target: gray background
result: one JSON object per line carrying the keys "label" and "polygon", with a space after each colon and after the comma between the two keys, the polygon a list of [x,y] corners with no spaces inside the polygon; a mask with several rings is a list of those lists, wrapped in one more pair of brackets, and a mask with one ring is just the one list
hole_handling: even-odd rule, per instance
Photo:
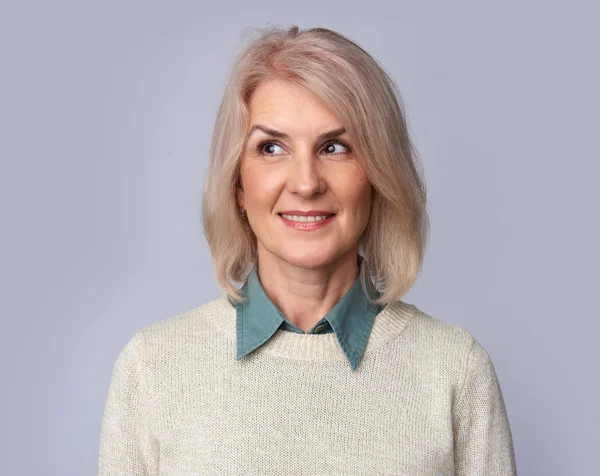
{"label": "gray background", "polygon": [[373,15],[342,5],[283,12],[252,4],[252,12],[232,6],[237,16],[208,16],[200,3],[14,2],[0,6],[0,124],[2,243],[1,249],[2,319],[2,423],[3,475],[94,475],[100,424],[112,367],[119,351],[136,330],[189,309],[219,295],[199,222],[199,201],[213,121],[228,70],[247,26],[263,26],[268,22],[333,28],[355,40],[386,67],[403,93],[412,135],[424,160],[430,199],[432,231],[423,273],[405,300],[437,317],[469,330],[490,353],[500,380],[511,425],[520,475],[588,475],[597,470],[598,432],[598,264],[598,159],[599,93],[597,8],[583,2],[413,2],[384,7],[371,4]]}

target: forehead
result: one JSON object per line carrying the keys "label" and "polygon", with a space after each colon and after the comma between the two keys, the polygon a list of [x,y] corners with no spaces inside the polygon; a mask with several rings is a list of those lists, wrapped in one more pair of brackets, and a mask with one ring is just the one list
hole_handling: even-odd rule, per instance
{"label": "forehead", "polygon": [[249,103],[250,124],[268,122],[268,126],[284,128],[294,128],[299,125],[310,126],[315,129],[337,127],[341,125],[336,116],[319,97],[306,89],[287,81],[281,80],[270,80],[262,83],[256,88]]}

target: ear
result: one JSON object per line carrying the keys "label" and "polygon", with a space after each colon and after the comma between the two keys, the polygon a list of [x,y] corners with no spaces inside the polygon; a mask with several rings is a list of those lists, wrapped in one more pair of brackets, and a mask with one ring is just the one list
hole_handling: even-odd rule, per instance
{"label": "ear", "polygon": [[374,186],[371,186],[371,204],[370,206],[369,217],[371,217],[373,212],[373,208],[375,203],[376,197],[377,195],[376,190]]}
{"label": "ear", "polygon": [[238,180],[236,184],[236,200],[239,208],[244,208],[244,192],[240,181]]}

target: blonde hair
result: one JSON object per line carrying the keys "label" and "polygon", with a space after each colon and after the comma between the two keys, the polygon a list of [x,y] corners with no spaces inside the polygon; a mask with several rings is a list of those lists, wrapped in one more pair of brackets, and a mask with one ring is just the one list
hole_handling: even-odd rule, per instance
{"label": "blonde hair", "polygon": [[283,79],[305,88],[324,101],[352,137],[366,174],[375,190],[370,219],[359,241],[359,253],[368,266],[360,266],[360,276],[363,289],[368,293],[370,280],[381,294],[373,303],[385,304],[401,298],[411,287],[420,271],[429,232],[429,219],[426,207],[426,189],[419,156],[409,136],[401,98],[394,82],[379,63],[354,42],[334,31],[323,28],[299,29],[297,25],[289,28],[270,26],[258,30],[258,35],[236,58],[218,110],[210,147],[210,155],[202,198],[202,224],[211,252],[218,283],[230,299],[239,302],[245,298],[233,284],[245,282],[248,272],[257,262],[257,240],[247,221],[241,218],[236,199],[240,173],[240,160],[244,149],[249,117],[249,99],[258,85],[269,79]]}

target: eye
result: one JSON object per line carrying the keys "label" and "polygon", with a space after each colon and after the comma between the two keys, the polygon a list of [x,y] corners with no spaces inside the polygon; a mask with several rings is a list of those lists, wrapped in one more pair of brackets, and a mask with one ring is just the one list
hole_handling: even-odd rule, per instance
{"label": "eye", "polygon": [[[333,152],[332,153],[326,155],[342,155],[346,154],[350,152],[350,149],[348,145],[347,145],[343,142],[339,140],[331,140],[324,145],[324,150],[328,150]],[[335,146],[340,146],[347,150],[344,152],[335,152]]]}
{"label": "eye", "polygon": [[257,152],[262,155],[268,156],[272,156],[281,155],[276,153],[275,152],[276,148],[282,148],[278,144],[272,141],[264,141],[257,146]]}
{"label": "eye", "polygon": [[[322,150],[325,152],[325,155],[342,155],[347,154],[352,151],[349,146],[340,140],[336,139],[329,141],[325,143]],[[271,141],[264,141],[259,144],[256,148],[257,152],[261,155],[272,157],[279,155],[281,155],[276,152],[277,148],[283,149],[277,142]],[[335,146],[338,146],[346,150],[335,152]]]}

